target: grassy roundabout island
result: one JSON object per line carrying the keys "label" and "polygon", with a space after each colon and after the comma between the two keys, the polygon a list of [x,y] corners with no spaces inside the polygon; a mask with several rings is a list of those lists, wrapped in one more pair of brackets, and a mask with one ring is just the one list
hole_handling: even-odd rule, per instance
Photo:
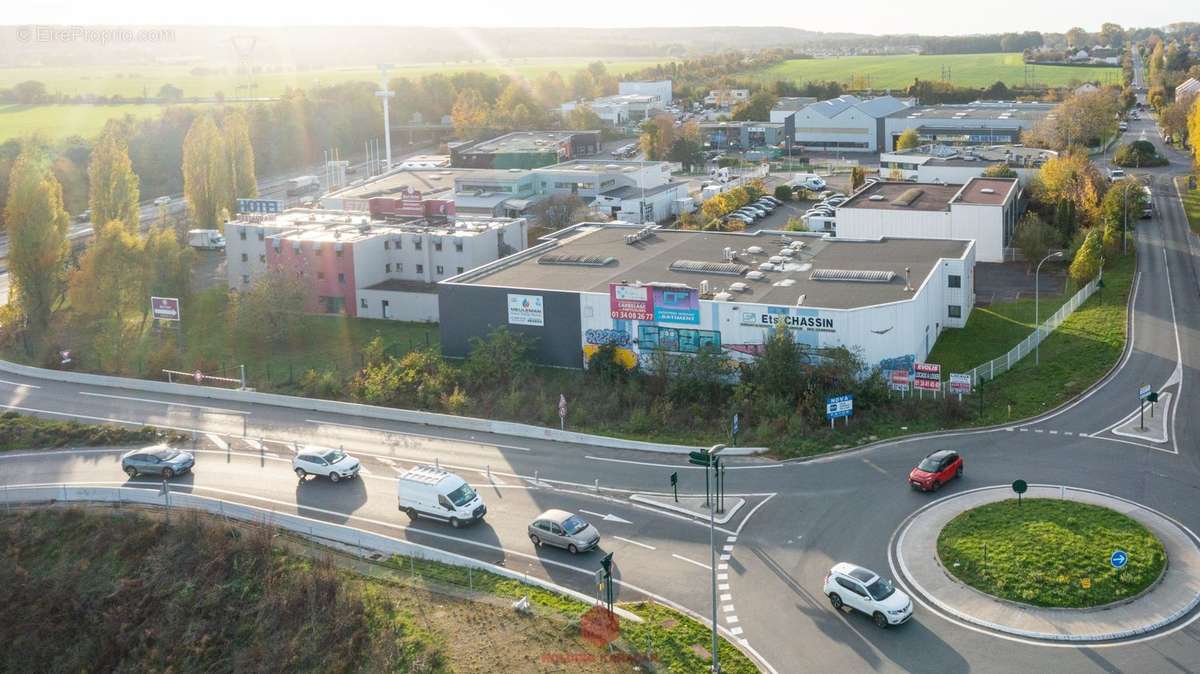
{"label": "grassy roundabout island", "polygon": [[[1058,499],[1014,499],[987,504],[965,512],[952,519],[938,535],[937,552],[944,567],[959,580],[980,591],[1007,600],[1043,607],[1083,608],[1100,606],[1137,595],[1159,579],[1167,559],[1162,544],[1149,530],[1132,519],[1107,508]],[[1115,549],[1128,552],[1128,563],[1118,574],[1108,560]]]}

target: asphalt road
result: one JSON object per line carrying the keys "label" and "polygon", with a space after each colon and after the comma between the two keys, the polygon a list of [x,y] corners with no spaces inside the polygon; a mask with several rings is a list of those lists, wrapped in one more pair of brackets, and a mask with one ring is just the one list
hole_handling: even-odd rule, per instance
{"label": "asphalt road", "polygon": [[[1200,530],[1200,448],[1194,391],[1200,384],[1200,285],[1186,236],[1187,223],[1168,176],[1185,171],[1187,158],[1164,148],[1173,164],[1150,172],[1157,216],[1136,224],[1138,271],[1128,354],[1102,384],[1067,407],[1037,419],[990,430],[957,432],[893,442],[805,462],[774,463],[749,457],[730,460],[729,494],[744,494],[748,504],[717,534],[726,574],[718,598],[720,622],[780,671],[1100,672],[1200,672],[1200,630],[1194,614],[1166,629],[1138,639],[1084,648],[1028,642],[960,624],[919,601],[914,619],[902,627],[879,631],[865,616],[835,612],[821,593],[822,578],[834,561],[852,561],[894,577],[887,545],[902,520],[932,497],[908,490],[904,476],[923,455],[938,448],[960,449],[966,460],[965,477],[944,487],[951,492],[1018,479],[1096,489],[1136,501],[1172,516],[1192,530]],[[676,456],[609,450],[509,436],[493,436],[267,406],[229,404],[178,396],[161,396],[0,375],[0,406],[40,415],[197,429],[198,462],[194,473],[177,481],[181,489],[335,521],[456,551],[591,592],[590,578],[602,551],[574,557],[563,551],[531,547],[524,525],[543,508],[560,507],[584,512],[603,532],[603,552],[614,551],[622,600],[653,594],[706,614],[710,611],[708,531],[705,524],[629,501],[633,492],[667,492],[670,472],[679,472],[681,493],[703,493],[703,473]],[[484,525],[460,530],[425,521],[411,523],[396,511],[395,473],[415,463],[436,461],[464,475],[481,491],[490,508]],[[126,483],[113,451],[19,453],[0,457],[0,483]],[[288,463],[294,441],[342,447],[364,460],[364,477],[339,484],[296,481]],[[1137,409],[1136,388],[1143,383],[1173,394],[1168,423],[1171,441],[1162,445],[1115,436],[1110,427]],[[1139,120],[1128,133],[1159,143],[1151,123]]]}

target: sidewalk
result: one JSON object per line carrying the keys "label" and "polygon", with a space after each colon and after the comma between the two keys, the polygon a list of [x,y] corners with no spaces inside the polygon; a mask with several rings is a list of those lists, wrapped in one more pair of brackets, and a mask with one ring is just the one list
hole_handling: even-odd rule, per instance
{"label": "sidewalk", "polygon": [[1200,549],[1189,533],[1162,515],[1129,501],[1087,490],[1032,484],[1024,498],[1059,498],[1063,495],[1072,500],[1106,507],[1131,517],[1151,530],[1163,543],[1169,561],[1161,580],[1138,598],[1104,608],[1066,609],[1032,607],[997,599],[969,587],[951,577],[942,566],[936,552],[938,535],[945,524],[962,512],[986,503],[1014,498],[1011,488],[1006,485],[973,490],[937,501],[916,513],[903,527],[895,545],[894,552],[904,583],[941,610],[967,622],[1004,633],[1044,640],[1083,642],[1122,639],[1160,629],[1191,612],[1200,601]]}

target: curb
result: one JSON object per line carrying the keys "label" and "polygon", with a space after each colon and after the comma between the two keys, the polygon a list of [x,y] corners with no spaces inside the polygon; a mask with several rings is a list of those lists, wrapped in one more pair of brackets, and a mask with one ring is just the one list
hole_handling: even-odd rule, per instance
{"label": "curb", "polygon": [[[945,500],[941,499],[923,506],[909,515],[900,525],[898,538],[893,538],[894,544],[889,544],[889,558],[894,557],[899,565],[905,582],[910,584],[924,599],[943,611],[967,623],[1005,634],[1043,641],[1087,644],[1127,639],[1159,630],[1193,612],[1200,603],[1200,593],[1193,597],[1186,606],[1155,622],[1135,628],[1107,633],[1088,635],[1072,635],[1057,633],[1049,633],[1018,629],[974,617],[929,594],[911,575],[900,551],[906,536],[914,520],[919,514]],[[1068,487],[1074,491],[1085,492],[1118,500],[1147,510],[1179,527],[1195,545],[1197,540],[1196,535],[1174,519],[1156,510],[1122,497],[1086,488]],[[946,498],[954,498],[971,493],[995,489],[1005,489],[1006,485],[994,485],[965,491]],[[1030,484],[1034,487],[1062,487],[1062,485]],[[1155,584],[1159,584],[1166,571],[1166,566]],[[1112,608],[1108,606],[1093,608],[1099,609]],[[939,560],[939,567],[945,572]],[[1008,604],[1016,603],[999,601]]]}
{"label": "curb", "polygon": [[[652,507],[656,507],[690,516],[699,520],[704,519],[701,514],[688,508],[670,503],[663,503],[641,494],[630,494],[629,500],[645,504]],[[713,523],[719,525],[723,525],[729,522],[740,508],[746,503],[745,499],[736,496],[737,500],[732,507],[727,510],[722,516],[713,518]]]}

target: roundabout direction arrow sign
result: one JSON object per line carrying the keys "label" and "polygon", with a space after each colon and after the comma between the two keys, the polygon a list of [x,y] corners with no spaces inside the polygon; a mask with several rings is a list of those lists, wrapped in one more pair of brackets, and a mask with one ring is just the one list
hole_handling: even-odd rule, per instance
{"label": "roundabout direction arrow sign", "polygon": [[1018,503],[1020,504],[1021,495],[1027,491],[1028,487],[1027,482],[1021,479],[1016,479],[1012,484],[1012,489],[1018,496]]}
{"label": "roundabout direction arrow sign", "polygon": [[1128,553],[1122,550],[1115,550],[1110,556],[1110,563],[1114,568],[1119,570],[1126,566],[1128,562]]}

